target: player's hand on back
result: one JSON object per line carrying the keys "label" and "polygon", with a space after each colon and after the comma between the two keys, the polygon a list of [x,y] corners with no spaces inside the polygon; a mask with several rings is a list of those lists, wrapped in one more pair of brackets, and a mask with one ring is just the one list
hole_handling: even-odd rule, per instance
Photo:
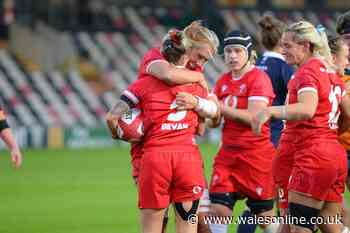
{"label": "player's hand on back", "polygon": [[176,100],[177,110],[190,110],[196,108],[198,104],[198,100],[196,97],[189,93],[185,92],[179,92],[176,96]]}

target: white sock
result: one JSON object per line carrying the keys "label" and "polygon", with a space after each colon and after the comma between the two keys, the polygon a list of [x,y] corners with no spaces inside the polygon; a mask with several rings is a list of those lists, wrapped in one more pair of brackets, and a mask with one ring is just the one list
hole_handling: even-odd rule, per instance
{"label": "white sock", "polygon": [[228,227],[228,225],[226,224],[209,224],[209,227],[212,233],[227,233]]}
{"label": "white sock", "polygon": [[277,223],[272,223],[270,224],[265,228],[263,232],[266,233],[276,233],[279,227],[279,224]]}

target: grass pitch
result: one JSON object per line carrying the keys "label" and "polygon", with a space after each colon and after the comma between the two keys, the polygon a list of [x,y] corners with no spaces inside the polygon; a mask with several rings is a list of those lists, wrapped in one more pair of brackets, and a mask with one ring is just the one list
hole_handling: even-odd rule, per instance
{"label": "grass pitch", "polygon": [[[131,177],[131,168],[129,150],[126,146],[106,149],[62,150],[31,150],[23,151],[24,159],[23,168],[16,170],[11,167],[8,151],[2,151],[0,158],[0,233],[136,233],[140,231],[139,217],[138,213],[136,188]],[[205,162],[207,179],[210,175],[212,161],[218,146],[202,145],[201,149]],[[172,216],[167,232],[174,233],[174,220]],[[242,202],[237,204],[235,210],[236,214],[240,212],[244,206]],[[230,232],[237,227],[232,224]]]}

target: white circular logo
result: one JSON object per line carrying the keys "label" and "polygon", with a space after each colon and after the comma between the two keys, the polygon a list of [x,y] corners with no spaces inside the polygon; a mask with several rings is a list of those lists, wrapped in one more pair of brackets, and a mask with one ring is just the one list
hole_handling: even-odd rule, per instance
{"label": "white circular logo", "polygon": [[283,199],[284,197],[284,192],[282,188],[278,188],[278,195],[280,199]]}
{"label": "white circular logo", "polygon": [[199,194],[202,190],[202,188],[201,187],[197,185],[198,186],[194,186],[193,189],[193,193],[195,194]]}

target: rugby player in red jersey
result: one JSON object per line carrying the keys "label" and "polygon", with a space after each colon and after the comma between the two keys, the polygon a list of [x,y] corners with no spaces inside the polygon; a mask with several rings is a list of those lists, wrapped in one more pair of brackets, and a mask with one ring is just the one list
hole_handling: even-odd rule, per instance
{"label": "rugby player in red jersey", "polygon": [[[237,199],[243,197],[248,197],[248,205],[255,214],[261,216],[273,216],[273,204],[274,192],[272,178],[272,159],[276,153],[270,140],[269,130],[267,126],[264,130],[264,138],[258,137],[251,132],[250,123],[252,113],[269,105],[274,96],[270,80],[265,73],[254,67],[250,61],[252,48],[252,39],[248,33],[237,31],[233,31],[225,37],[224,44],[225,59],[231,71],[222,76],[216,84],[214,92],[218,99],[222,101],[221,112],[225,120],[223,131],[223,142],[219,153],[215,159],[214,168],[210,189],[211,210],[215,216],[228,216],[232,215],[232,210]],[[178,104],[182,106],[187,106],[187,109],[196,109],[200,102],[193,101],[191,98],[180,93],[178,97]],[[221,224],[212,224],[210,226],[212,233],[218,233],[227,232],[227,225]],[[263,224],[261,225],[265,232],[274,232],[276,225],[272,224]]]}
{"label": "rugby player in red jersey", "polygon": [[[128,102],[131,106],[138,104],[137,95],[143,100],[142,109],[145,117],[144,122],[146,130],[146,134],[143,146],[143,151],[141,167],[139,179],[140,203],[140,207],[144,209],[142,210],[143,216],[150,221],[143,221],[143,225],[146,232],[151,232],[152,227],[158,227],[157,221],[152,221],[152,214],[148,213],[153,211],[147,206],[156,206],[152,208],[165,208],[165,203],[169,204],[170,198],[175,198],[174,200],[181,200],[181,191],[178,197],[168,196],[168,198],[160,202],[158,200],[148,201],[153,199],[143,197],[151,192],[142,190],[153,187],[149,185],[144,185],[144,183],[150,182],[149,172],[155,170],[150,168],[143,170],[144,165],[144,161],[151,157],[149,154],[145,160],[146,152],[153,154],[164,149],[166,151],[173,150],[172,142],[176,145],[186,139],[191,146],[187,148],[183,143],[179,152],[176,148],[174,153],[185,153],[180,150],[188,149],[194,153],[195,160],[198,160],[198,150],[193,151],[193,134],[193,126],[198,125],[195,119],[189,121],[190,123],[183,123],[180,121],[187,119],[186,115],[191,118],[191,112],[184,115],[185,111],[174,112],[176,106],[174,92],[189,91],[199,96],[205,97],[206,89],[196,84],[186,85],[179,87],[172,87],[150,75],[146,75],[133,84],[129,90],[125,91],[122,97],[124,101]],[[182,220],[178,219],[179,223],[178,231],[183,232],[187,229],[192,231],[193,227],[191,227],[187,224],[182,224],[189,216],[188,214],[179,203],[175,203],[175,207],[177,211],[177,217],[181,216]],[[172,134],[170,141],[165,140],[161,150],[154,151],[154,147],[157,146],[160,140],[155,139],[155,146],[146,139],[152,135],[157,135],[161,138],[165,138]],[[197,195],[203,191],[203,186],[197,185],[189,191]],[[174,123],[163,123],[160,125],[153,125],[153,117],[162,120],[173,122]],[[190,178],[186,180],[185,176],[188,175],[188,166],[183,172],[186,170],[187,174],[183,174],[182,180],[184,184],[187,182],[196,182],[196,179]],[[203,176],[202,171],[202,165],[195,176],[198,180]],[[208,57],[199,60],[204,62],[210,58],[215,49],[210,50],[210,57],[203,55],[196,55]],[[198,203],[195,199],[191,213],[195,214]],[[164,120],[164,112],[168,111],[174,113],[169,113],[168,117]],[[154,114],[161,113],[159,117],[153,116],[152,118],[150,113]],[[191,132],[190,136],[183,133],[187,131]],[[195,67],[192,59],[191,62],[191,68]],[[194,48],[200,51],[201,46]],[[177,173],[181,177],[180,168]],[[158,216],[163,211],[157,211]],[[173,95],[174,101],[170,102]],[[113,122],[112,118],[107,121]],[[176,132],[181,132],[177,136]],[[176,193],[180,191],[178,190],[173,192]],[[153,148],[149,152],[149,148]],[[196,166],[192,167],[196,170]],[[186,199],[190,197],[182,197]],[[151,95],[156,97],[149,97]],[[181,182],[178,184],[181,186]]]}
{"label": "rugby player in red jersey", "polygon": [[[252,126],[253,130],[258,133],[261,125],[271,118],[282,119],[287,121],[285,130],[283,132],[278,156],[274,164],[274,178],[283,190],[283,194],[288,193],[288,213],[294,218],[307,220],[295,222],[290,226],[290,231],[300,233],[312,232],[316,229],[313,219],[321,214],[325,216],[335,216],[340,213],[347,170],[346,153],[337,140],[337,124],[341,107],[346,117],[350,116],[350,100],[344,90],[344,84],[340,78],[335,72],[324,28],[315,28],[310,22],[302,21],[290,25],[282,37],[283,53],[288,63],[292,65],[297,65],[298,69],[288,85],[289,96],[287,105],[270,107],[262,111],[253,117]],[[323,232],[343,232],[343,224],[326,224],[318,225]],[[282,232],[288,232],[289,229],[284,228]]]}

